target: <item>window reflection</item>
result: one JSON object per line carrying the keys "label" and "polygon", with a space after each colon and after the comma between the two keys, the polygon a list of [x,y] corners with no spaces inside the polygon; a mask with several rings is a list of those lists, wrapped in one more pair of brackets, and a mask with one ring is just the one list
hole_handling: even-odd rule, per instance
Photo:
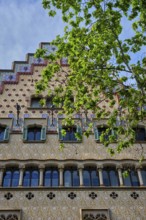
{"label": "window reflection", "polygon": [[3,186],[6,187],[17,187],[19,183],[19,170],[11,169],[13,170],[6,170],[4,174],[3,181]]}
{"label": "window reflection", "polygon": [[30,186],[34,187],[39,185],[39,172],[36,168],[36,170],[30,169],[32,170],[27,170],[24,172],[23,181],[23,186],[29,187]]}
{"label": "window reflection", "polygon": [[137,172],[134,170],[130,170],[128,176],[127,176],[123,178],[124,182],[124,185],[127,186],[139,186],[139,182]]}
{"label": "window reflection", "polygon": [[146,139],[145,129],[143,128],[137,127],[139,128],[134,128],[135,133],[135,137],[136,141],[145,141]]}
{"label": "window reflection", "polygon": [[85,168],[83,171],[83,180],[84,186],[99,186],[99,179],[98,174],[96,168]]}
{"label": "window reflection", "polygon": [[103,171],[103,184],[106,186],[119,186],[118,172],[117,171],[115,168],[104,168]]}
{"label": "window reflection", "polygon": [[141,171],[143,182],[143,183],[146,187],[146,168],[142,169]]}
{"label": "window reflection", "polygon": [[41,108],[42,107],[40,103],[41,99],[42,98],[32,98],[31,101],[31,107],[34,108]]}
{"label": "window reflection", "polygon": [[53,168],[49,168],[45,170],[44,177],[44,186],[48,186],[49,187],[54,186],[58,186],[59,184],[59,174],[57,169]]}
{"label": "window reflection", "polygon": [[31,127],[33,128],[28,128],[27,140],[32,141],[36,141],[41,139],[41,127]]}
{"label": "window reflection", "polygon": [[79,180],[79,176],[78,172],[76,168],[68,168],[70,169],[65,169],[64,172],[64,186],[68,187],[73,186],[79,186],[80,185]]}
{"label": "window reflection", "polygon": [[4,139],[5,127],[0,127],[0,141],[3,141]]}
{"label": "window reflection", "polygon": [[63,130],[67,131],[66,132],[66,134],[67,135],[63,136],[63,141],[77,141],[77,138],[75,136],[76,131],[76,127],[63,127]]}

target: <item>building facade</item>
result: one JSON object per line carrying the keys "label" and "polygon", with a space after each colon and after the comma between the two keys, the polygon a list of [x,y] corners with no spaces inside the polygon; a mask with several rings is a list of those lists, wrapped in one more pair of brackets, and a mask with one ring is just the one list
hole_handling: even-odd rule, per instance
{"label": "building facade", "polygon": [[[25,62],[14,62],[12,70],[0,70],[0,172],[0,220],[107,220],[146,220],[146,160],[144,159],[140,165],[139,160],[141,154],[146,155],[146,142],[145,123],[141,123],[137,131],[135,144],[132,148],[124,150],[123,152],[112,157],[107,153],[107,149],[100,143],[99,138],[102,132],[106,127],[106,119],[101,121],[96,120],[93,114],[89,114],[88,118],[94,122],[92,133],[89,138],[82,136],[82,140],[77,140],[75,134],[78,131],[81,135],[88,127],[86,120],[85,114],[74,114],[75,125],[72,127],[64,127],[62,121],[65,116],[59,113],[59,109],[52,106],[51,98],[45,93],[40,97],[35,96],[35,84],[41,77],[41,71],[47,64],[46,60],[34,58],[33,54],[28,54]],[[48,53],[56,49],[48,43],[41,43],[39,47],[48,49]],[[44,108],[39,104],[42,97],[46,99],[46,104]],[[68,69],[65,58],[60,62],[63,68]],[[122,174],[124,170],[128,170],[129,174],[126,178]],[[62,136],[61,130],[63,127],[66,131],[66,135]],[[64,148],[60,150],[60,143],[64,143]],[[52,91],[54,85],[57,81],[51,82]],[[110,109],[108,103],[104,103],[105,107]],[[112,144],[116,147],[116,142]],[[62,72],[59,76],[62,77]]]}

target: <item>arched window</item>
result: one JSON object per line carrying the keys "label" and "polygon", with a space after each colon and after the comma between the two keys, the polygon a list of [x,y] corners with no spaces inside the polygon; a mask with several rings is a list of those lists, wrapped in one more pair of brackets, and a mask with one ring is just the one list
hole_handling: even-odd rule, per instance
{"label": "arched window", "polygon": [[72,186],[76,187],[80,185],[79,181],[79,177],[78,170],[75,168],[66,168],[64,171],[64,186],[67,187],[72,187]]}
{"label": "arched window", "polygon": [[57,169],[55,168],[48,168],[45,170],[44,177],[44,186],[53,187],[60,185],[59,184],[59,174]]}
{"label": "arched window", "polygon": [[126,177],[124,175],[123,181],[124,179],[124,185],[127,186],[139,186],[139,182],[138,177],[136,170],[132,169],[131,169]]}
{"label": "arched window", "polygon": [[18,170],[14,168],[10,169],[9,169],[5,171],[3,178],[3,187],[17,187],[19,183],[19,170]]}
{"label": "arched window", "polygon": [[25,170],[23,178],[23,186],[30,187],[34,187],[39,185],[39,171],[36,169],[27,169],[29,170]]}
{"label": "arched window", "polygon": [[138,141],[146,141],[146,136],[145,129],[146,128],[138,127],[133,129],[135,132],[135,140]]}
{"label": "arched window", "polygon": [[83,182],[84,186],[99,186],[99,179],[98,174],[96,168],[88,167],[90,168],[85,168],[83,171]]}
{"label": "arched window", "polygon": [[40,141],[45,141],[46,139],[46,127],[38,126],[34,126],[30,127],[24,127],[23,136],[23,140],[26,141],[37,141],[35,142]]}
{"label": "arched window", "polygon": [[111,167],[112,168],[106,167],[108,168],[104,168],[103,171],[103,184],[106,186],[119,186],[119,184],[118,173],[116,169]]}
{"label": "arched window", "polygon": [[141,171],[142,176],[144,185],[146,186],[146,168],[143,168]]}

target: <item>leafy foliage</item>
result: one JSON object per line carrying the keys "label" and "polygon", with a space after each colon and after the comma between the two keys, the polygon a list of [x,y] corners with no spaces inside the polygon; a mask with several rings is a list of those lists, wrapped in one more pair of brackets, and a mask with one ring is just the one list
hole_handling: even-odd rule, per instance
{"label": "leafy foliage", "polygon": [[[116,151],[119,152],[133,144],[135,140],[135,134],[132,128],[137,126],[139,122],[144,120],[145,114],[144,107],[146,103],[145,91],[146,87],[146,57],[144,51],[146,44],[146,13],[144,0],[130,0],[132,1],[123,0],[43,0],[43,7],[49,10],[49,16],[55,16],[60,9],[61,11],[63,20],[66,24],[63,37],[58,36],[51,44],[57,46],[57,51],[53,54],[48,54],[47,51],[39,49],[36,53],[36,57],[42,57],[48,60],[50,64],[42,71],[42,80],[36,86],[37,93],[40,93],[47,89],[49,94],[51,90],[49,83],[53,78],[59,79],[54,88],[54,101],[55,105],[59,105],[59,103],[63,103],[63,111],[67,116],[68,123],[75,111],[84,114],[94,113],[97,119],[108,118],[108,127],[116,131],[116,136],[117,146]],[[100,139],[108,147],[115,139],[113,133],[107,141],[104,137],[108,131]],[[69,69],[60,65],[59,60],[64,57],[68,59]],[[85,133],[88,137],[92,127],[90,121],[90,126]],[[60,79],[59,74],[61,71],[64,76],[64,84]],[[109,147],[108,151],[113,155],[116,149]],[[129,33],[125,33],[126,27],[129,27]],[[74,102],[71,101],[70,97],[74,97]]]}

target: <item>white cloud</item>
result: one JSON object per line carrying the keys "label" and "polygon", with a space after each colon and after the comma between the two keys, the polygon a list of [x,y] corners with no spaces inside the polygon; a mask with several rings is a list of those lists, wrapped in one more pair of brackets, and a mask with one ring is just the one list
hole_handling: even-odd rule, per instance
{"label": "white cloud", "polygon": [[56,35],[63,33],[63,23],[61,20],[61,15],[58,15],[54,18],[49,18],[47,10],[43,10],[42,3],[41,5],[42,0],[27,0],[23,1],[19,0],[0,0],[0,69],[6,69],[11,68],[11,65],[14,60],[25,60],[26,53],[31,52],[35,52],[40,42],[46,42],[50,41],[55,38]]}

